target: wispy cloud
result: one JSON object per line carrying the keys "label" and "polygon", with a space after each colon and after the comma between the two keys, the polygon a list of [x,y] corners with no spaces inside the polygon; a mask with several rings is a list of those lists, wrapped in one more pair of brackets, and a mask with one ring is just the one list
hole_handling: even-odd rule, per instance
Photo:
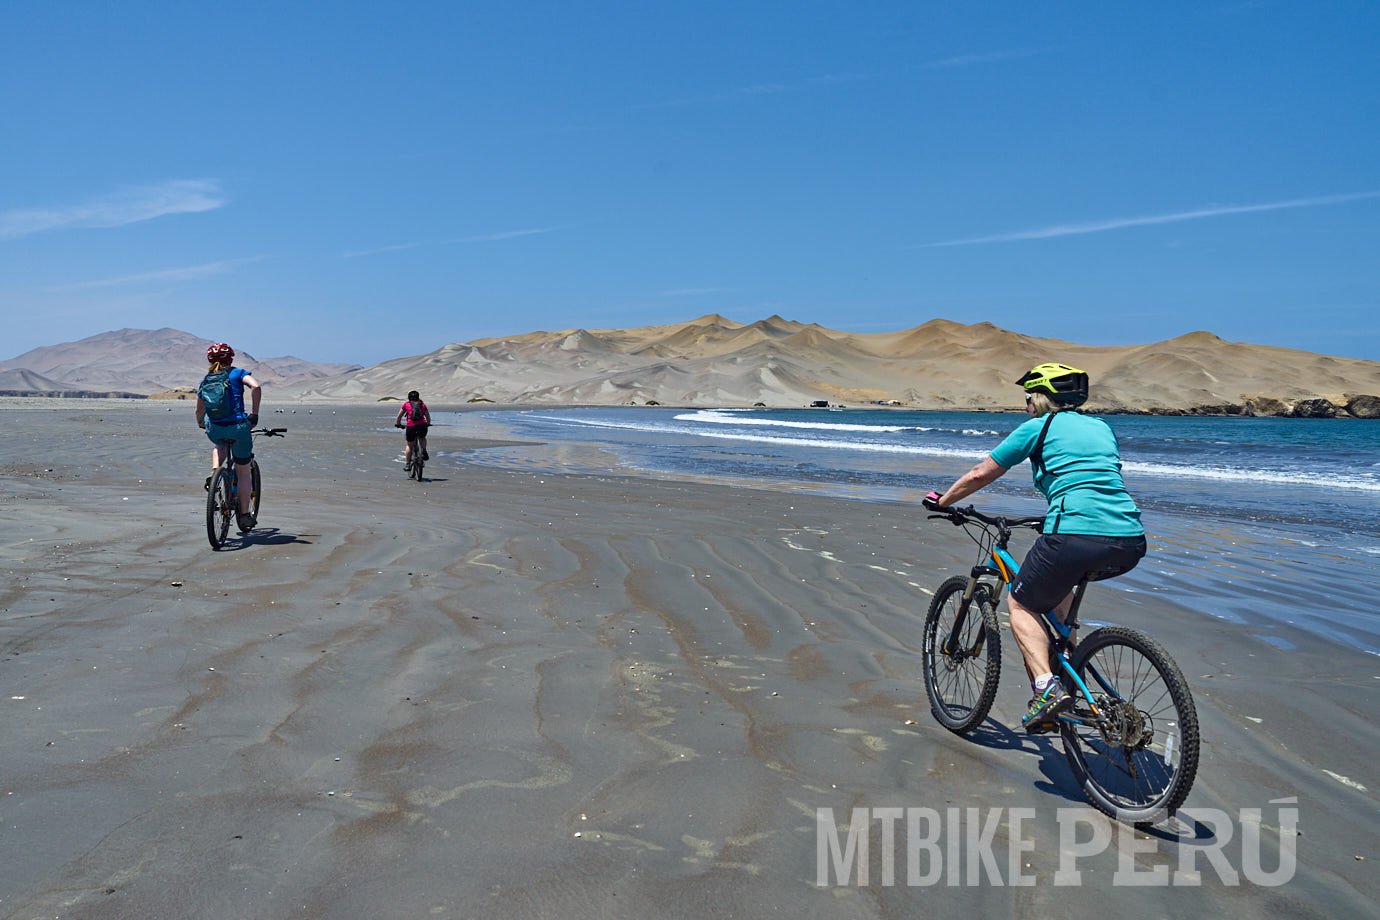
{"label": "wispy cloud", "polygon": [[553,232],[562,228],[556,227],[549,227],[495,232],[487,234],[428,241],[417,241],[387,245],[370,249],[345,251],[341,253],[341,258],[353,258],[406,250],[425,246],[464,243],[477,243],[492,242]]}
{"label": "wispy cloud", "polygon": [[245,258],[223,260],[199,265],[159,270],[75,283],[52,287],[50,291],[66,291],[93,288],[111,287],[152,283],[175,283],[199,280],[228,273],[238,266],[264,260],[265,255]]}
{"label": "wispy cloud", "polygon": [[512,230],[480,235],[456,238],[448,242],[468,243],[489,242],[498,241],[534,235],[544,234],[553,232],[560,228],[554,227]]}
{"label": "wispy cloud", "polygon": [[729,289],[709,287],[702,288],[689,288],[671,289],[658,292],[653,296],[661,298],[707,295],[710,294],[727,293]]}
{"label": "wispy cloud", "polygon": [[353,258],[411,249],[429,244],[425,242],[409,242],[384,246],[362,250],[349,250],[341,253],[341,258]]}
{"label": "wispy cloud", "polygon": [[[753,84],[715,93],[630,105],[631,110],[651,110],[692,106],[805,91],[825,87],[884,78],[888,75],[880,72],[828,74],[793,80]],[[1054,49],[1022,49],[957,55],[913,65],[922,70],[949,69],[1015,60],[1045,53]]]}
{"label": "wispy cloud", "polygon": [[0,241],[52,230],[80,228],[114,228],[174,214],[203,212],[222,207],[227,202],[216,180],[199,179],[195,180],[169,180],[158,184],[124,187],[102,197],[78,204],[26,209],[16,209],[0,212]]}
{"label": "wispy cloud", "polygon": [[964,54],[929,61],[918,65],[922,69],[948,69],[988,64],[1021,59],[1047,53],[1056,49],[1048,48],[1039,48],[1035,49],[1026,49]]}
{"label": "wispy cloud", "polygon": [[715,93],[662,101],[635,104],[630,106],[631,110],[640,111],[690,106],[740,99],[780,94],[876,78],[879,74],[829,74],[792,81],[755,84]]}
{"label": "wispy cloud", "polygon": [[1045,239],[1105,232],[1132,227],[1174,223],[1240,214],[1333,205],[1380,197],[1380,190],[1354,193],[1285,200],[1248,205],[1220,206],[1146,216],[1113,218],[1082,223],[1056,225],[1020,231],[920,244],[911,248],[947,247]]}

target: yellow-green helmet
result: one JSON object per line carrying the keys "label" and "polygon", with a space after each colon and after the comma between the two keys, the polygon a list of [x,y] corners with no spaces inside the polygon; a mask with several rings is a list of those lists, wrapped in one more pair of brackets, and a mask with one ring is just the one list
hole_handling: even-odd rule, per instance
{"label": "yellow-green helmet", "polygon": [[1079,406],[1087,400],[1089,389],[1089,378],[1087,372],[1063,364],[1050,362],[1037,365],[1015,382],[1028,392],[1042,392],[1057,404],[1067,406]]}

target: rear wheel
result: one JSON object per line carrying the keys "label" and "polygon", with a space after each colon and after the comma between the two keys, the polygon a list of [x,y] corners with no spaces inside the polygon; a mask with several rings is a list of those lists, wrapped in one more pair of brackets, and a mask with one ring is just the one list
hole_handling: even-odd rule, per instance
{"label": "rear wheel", "polygon": [[420,447],[414,447],[414,454],[411,471],[411,475],[416,481],[421,482],[423,477],[424,459],[423,461]]}
{"label": "rear wheel", "polygon": [[1084,698],[1077,696],[1071,719],[1060,720],[1065,753],[1089,802],[1107,815],[1131,824],[1154,824],[1180,808],[1195,778],[1199,753],[1199,728],[1193,699],[1180,669],[1157,642],[1136,630],[1114,626],[1097,629],[1077,646],[1070,664],[1091,691],[1098,713],[1094,713]]}
{"label": "rear wheel", "polygon": [[923,659],[926,690],[934,717],[945,727],[957,733],[966,733],[985,719],[995,698],[1000,674],[999,626],[990,589],[984,584],[977,585],[970,603],[963,603],[969,579],[956,575],[945,581],[934,594],[924,626]]}
{"label": "rear wheel", "polygon": [[223,469],[218,469],[211,478],[206,501],[206,523],[208,539],[212,548],[218,550],[223,546],[227,538],[231,522],[235,515],[235,502],[231,486],[230,473]]}

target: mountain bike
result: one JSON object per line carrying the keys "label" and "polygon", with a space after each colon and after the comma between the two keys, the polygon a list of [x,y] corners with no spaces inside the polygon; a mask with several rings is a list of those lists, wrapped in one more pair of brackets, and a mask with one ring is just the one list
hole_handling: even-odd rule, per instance
{"label": "mountain bike", "polygon": [[[1199,727],[1192,695],[1180,669],[1160,645],[1142,632],[1121,626],[1103,626],[1077,641],[1077,614],[1090,577],[1076,585],[1071,611],[1063,622],[1050,610],[1040,619],[1051,642],[1051,668],[1074,698],[1073,707],[1058,716],[1057,724],[1065,754],[1086,799],[1101,812],[1128,824],[1149,825],[1161,820],[1182,806],[1195,777],[1199,755]],[[978,561],[967,576],[949,577],[935,592],[924,626],[923,657],[926,690],[934,717],[948,730],[964,735],[984,721],[996,696],[1002,658],[996,606],[1004,588],[1012,583],[1020,567],[1007,549],[1014,528],[1039,528],[1044,518],[989,517],[970,506],[929,515],[960,525],[979,548]]]}
{"label": "mountain bike", "polygon": [[[239,506],[238,493],[238,477],[229,448],[232,441],[220,441],[226,447],[225,456],[219,467],[207,481],[206,522],[208,539],[213,550],[220,550],[227,541],[230,525],[236,518]],[[250,511],[257,518],[262,492],[260,471],[256,460],[250,460],[251,489]],[[253,429],[253,433],[271,437],[282,437],[287,428],[266,428]]]}
{"label": "mountain bike", "polygon": [[[425,460],[425,452],[421,446],[420,439],[407,441],[413,459],[405,461],[404,471],[408,478],[413,479],[419,482],[423,481],[423,471]],[[397,421],[394,426],[401,429],[408,427]]]}

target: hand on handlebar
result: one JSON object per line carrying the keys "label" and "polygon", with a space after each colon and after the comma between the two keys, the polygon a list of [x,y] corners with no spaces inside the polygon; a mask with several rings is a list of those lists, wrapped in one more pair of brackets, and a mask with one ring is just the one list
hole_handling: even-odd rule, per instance
{"label": "hand on handlebar", "polygon": [[257,427],[259,422],[259,417],[257,413],[253,413],[248,416],[248,422],[251,428],[251,429]]}
{"label": "hand on handlebar", "polygon": [[933,512],[929,517],[948,520],[957,526],[962,525],[965,521],[964,515],[958,509],[951,506],[940,506],[939,501],[942,495],[931,490],[922,501],[922,506]]}

